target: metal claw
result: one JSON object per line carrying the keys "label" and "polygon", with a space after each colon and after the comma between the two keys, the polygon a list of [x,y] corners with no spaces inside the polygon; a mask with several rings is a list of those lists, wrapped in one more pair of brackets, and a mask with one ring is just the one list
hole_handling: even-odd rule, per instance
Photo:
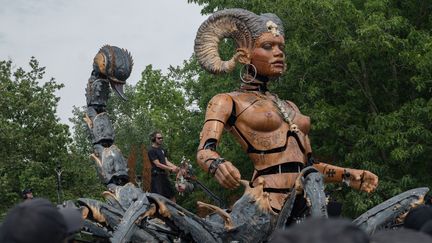
{"label": "metal claw", "polygon": [[123,85],[125,84],[119,84],[112,82],[110,82],[112,88],[118,96],[122,98],[125,102],[126,101],[128,100],[124,93],[123,89]]}

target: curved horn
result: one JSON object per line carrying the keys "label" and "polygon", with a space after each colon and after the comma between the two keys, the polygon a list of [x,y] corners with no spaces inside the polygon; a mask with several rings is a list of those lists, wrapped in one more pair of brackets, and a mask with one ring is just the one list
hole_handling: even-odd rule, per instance
{"label": "curved horn", "polygon": [[223,61],[219,54],[219,42],[224,38],[232,38],[236,42],[237,47],[250,48],[252,47],[254,37],[251,28],[251,24],[257,21],[259,17],[255,14],[246,10],[240,9],[228,9],[226,10],[218,11],[208,18],[199,28],[196,36],[194,49],[198,61],[203,68],[211,73],[217,74],[222,73],[230,73],[235,67],[239,55],[237,52],[229,61]]}

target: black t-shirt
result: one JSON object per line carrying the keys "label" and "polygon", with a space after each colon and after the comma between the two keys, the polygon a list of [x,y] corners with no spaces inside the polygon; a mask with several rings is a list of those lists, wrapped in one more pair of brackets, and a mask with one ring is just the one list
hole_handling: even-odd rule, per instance
{"label": "black t-shirt", "polygon": [[153,162],[155,160],[159,160],[159,162],[165,165],[166,165],[166,157],[168,156],[166,150],[162,148],[156,148],[152,146],[151,147],[148,151],[148,156],[151,162],[152,168],[152,170],[155,170],[159,172],[164,172],[164,170],[156,166]]}

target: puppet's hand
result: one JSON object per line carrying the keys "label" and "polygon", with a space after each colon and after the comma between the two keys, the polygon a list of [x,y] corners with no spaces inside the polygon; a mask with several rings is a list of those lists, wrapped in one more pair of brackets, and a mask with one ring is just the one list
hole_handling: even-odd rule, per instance
{"label": "puppet's hand", "polygon": [[367,192],[369,193],[374,191],[378,185],[378,176],[377,176],[371,172],[366,170],[348,169],[347,170],[347,171],[350,175],[349,179],[350,183],[350,185],[352,188]]}
{"label": "puppet's hand", "polygon": [[216,172],[214,176],[215,178],[218,182],[220,184],[224,187],[229,189],[233,189],[238,187],[240,185],[240,181],[241,177],[239,170],[230,162],[226,161],[218,165]]}

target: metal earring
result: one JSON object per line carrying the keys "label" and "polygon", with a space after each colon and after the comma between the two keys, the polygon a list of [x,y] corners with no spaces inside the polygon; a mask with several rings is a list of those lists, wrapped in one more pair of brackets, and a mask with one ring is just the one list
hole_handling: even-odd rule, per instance
{"label": "metal earring", "polygon": [[[256,67],[252,64],[244,64],[240,70],[240,78],[243,83],[247,84],[252,83],[255,79],[257,75],[257,71]],[[244,79],[244,76],[250,75],[249,70],[250,67],[254,68],[253,69],[253,77],[252,79],[248,81]],[[244,70],[246,67],[245,75],[243,75]]]}

